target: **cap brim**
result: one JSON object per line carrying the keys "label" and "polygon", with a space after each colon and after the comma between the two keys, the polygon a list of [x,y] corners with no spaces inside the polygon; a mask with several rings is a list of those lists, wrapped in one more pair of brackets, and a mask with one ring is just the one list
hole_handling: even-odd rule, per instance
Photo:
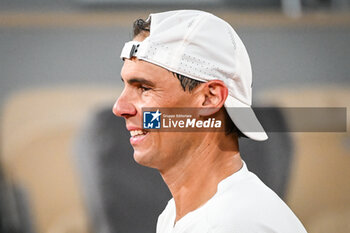
{"label": "cap brim", "polygon": [[228,96],[225,102],[226,110],[229,115],[231,119],[239,130],[247,137],[257,141],[263,141],[269,138],[268,137],[262,126],[258,120],[253,110],[249,105],[245,104],[234,98],[230,96]]}

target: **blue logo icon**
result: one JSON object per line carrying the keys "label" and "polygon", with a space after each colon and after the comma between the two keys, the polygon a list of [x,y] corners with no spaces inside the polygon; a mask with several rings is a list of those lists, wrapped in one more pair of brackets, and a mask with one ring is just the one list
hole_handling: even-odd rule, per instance
{"label": "blue logo icon", "polygon": [[156,112],[152,111],[144,111],[143,114],[143,128],[146,129],[160,129],[161,125],[161,114],[158,109]]}

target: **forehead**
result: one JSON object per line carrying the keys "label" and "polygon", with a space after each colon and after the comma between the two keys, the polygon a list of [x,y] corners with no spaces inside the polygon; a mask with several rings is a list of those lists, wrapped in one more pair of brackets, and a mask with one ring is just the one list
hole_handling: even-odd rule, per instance
{"label": "forehead", "polygon": [[130,79],[135,78],[139,78],[150,79],[159,82],[165,81],[166,80],[168,82],[172,80],[175,80],[175,77],[171,77],[173,76],[171,72],[164,68],[153,64],[146,61],[140,60],[136,58],[131,58],[133,59],[125,59],[124,64],[121,71],[121,76],[124,81]]}

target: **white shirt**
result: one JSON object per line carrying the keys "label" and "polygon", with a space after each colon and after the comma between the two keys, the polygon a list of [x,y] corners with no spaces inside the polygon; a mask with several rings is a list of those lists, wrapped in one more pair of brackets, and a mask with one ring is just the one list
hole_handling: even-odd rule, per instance
{"label": "white shirt", "polygon": [[284,202],[254,174],[249,171],[243,162],[243,167],[237,172],[221,181],[218,185],[217,193],[203,205],[197,209],[187,214],[174,224],[176,215],[176,209],[174,199],[170,200],[162,214],[159,216],[157,224],[157,233],[306,233],[305,229],[299,220]]}

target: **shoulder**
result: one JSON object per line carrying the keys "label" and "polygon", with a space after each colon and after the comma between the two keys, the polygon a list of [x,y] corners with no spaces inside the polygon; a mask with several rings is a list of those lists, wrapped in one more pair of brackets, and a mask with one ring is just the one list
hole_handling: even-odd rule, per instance
{"label": "shoulder", "polygon": [[266,232],[302,233],[306,232],[304,228],[298,219],[286,204],[254,174],[249,172],[245,177],[245,178],[232,184],[223,191],[218,193],[208,207],[207,220],[210,226],[211,232],[229,233],[236,232],[244,233],[247,232],[257,232],[261,233]]}

